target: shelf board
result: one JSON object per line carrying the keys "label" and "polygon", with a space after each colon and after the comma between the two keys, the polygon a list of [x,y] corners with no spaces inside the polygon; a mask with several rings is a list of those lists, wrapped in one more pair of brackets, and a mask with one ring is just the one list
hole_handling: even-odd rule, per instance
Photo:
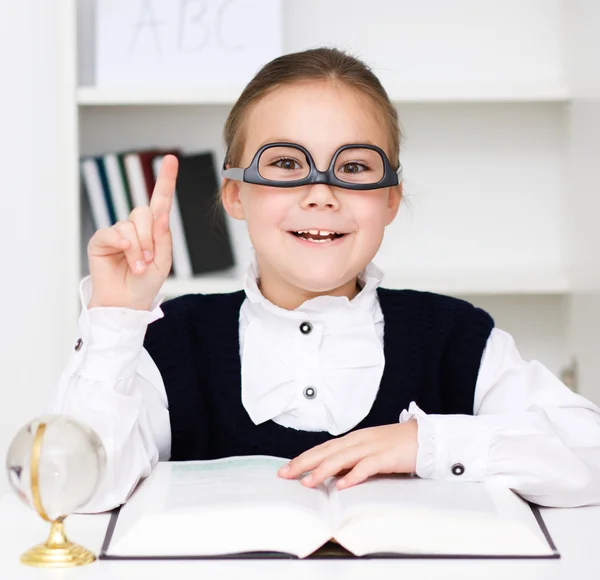
{"label": "shelf board", "polygon": [[88,87],[80,87],[77,92],[78,104],[85,106],[158,105],[178,105],[182,104],[197,105],[232,105],[241,93],[241,88],[198,89],[192,88],[176,88],[120,89]]}
{"label": "shelf board", "polygon": [[511,83],[507,82],[495,83],[467,83],[449,82],[445,83],[410,83],[405,86],[388,88],[389,97],[396,103],[471,103],[494,102],[567,102],[570,97],[569,87],[562,83]]}
{"label": "shelf board", "polygon": [[403,272],[391,272],[383,278],[382,286],[393,288],[407,288],[435,292],[443,294],[460,295],[472,294],[477,295],[486,295],[553,294],[562,295],[570,292],[570,284],[566,272],[559,268],[501,269],[456,269],[445,271],[436,269],[428,271],[414,269]]}
{"label": "shelf board", "polygon": [[178,279],[174,277],[166,280],[161,289],[160,292],[168,298],[181,295],[200,293],[205,294],[216,293],[233,292],[242,289],[242,279],[232,274],[227,273],[225,274],[214,274],[198,276],[190,279]]}
{"label": "shelf board", "polygon": [[[508,270],[452,270],[448,272],[408,270],[404,272],[388,272],[383,279],[382,286],[388,288],[424,290],[443,294],[460,295],[517,295],[521,294],[540,295],[562,295],[570,292],[570,285],[566,273],[559,269],[550,269]],[[185,294],[233,292],[242,288],[241,278],[229,273],[225,274],[204,275],[200,277],[180,280],[175,278],[167,280],[160,292],[168,298]]]}
{"label": "shelf board", "polygon": [[[406,86],[388,88],[391,100],[396,103],[457,103],[498,102],[565,102],[569,100],[569,91],[566,85],[559,83],[479,83],[475,84],[461,83],[407,83]],[[173,105],[232,105],[243,89],[234,87],[209,89],[195,88],[127,88],[119,89],[85,86],[77,89],[77,99],[80,106]]]}

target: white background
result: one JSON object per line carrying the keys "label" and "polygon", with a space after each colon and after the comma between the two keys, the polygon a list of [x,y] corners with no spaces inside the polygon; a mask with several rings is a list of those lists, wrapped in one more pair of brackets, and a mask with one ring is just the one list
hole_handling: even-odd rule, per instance
{"label": "white background", "polygon": [[[583,393],[599,402],[596,323],[600,321],[600,290],[597,159],[600,120],[597,28],[600,12],[594,0],[422,0],[333,1],[285,0],[284,48],[287,52],[327,43],[350,49],[370,63],[391,93],[415,96],[398,105],[406,140],[403,153],[408,201],[381,250],[383,265],[450,275],[463,270],[472,275],[505,269],[544,272],[567,271],[574,294],[542,291],[532,294],[466,296],[491,311],[499,326],[515,334],[523,355],[540,359],[556,373],[576,354]],[[2,260],[0,362],[3,403],[0,407],[0,450],[3,454],[16,429],[43,410],[70,353],[75,337],[81,248],[78,205],[73,203],[76,175],[73,142],[80,144],[81,153],[149,145],[149,140],[160,139],[160,145],[215,149],[220,162],[220,133],[228,106],[86,107],[78,112],[74,105],[75,69],[68,60],[75,51],[70,31],[70,2],[55,0],[0,0],[0,68],[4,77],[0,121],[2,127],[0,256]],[[513,100],[511,93],[550,93],[565,84],[573,96],[571,103]],[[80,83],[88,85],[93,77],[93,53],[80,52]],[[242,257],[246,248],[238,227],[236,251]],[[433,104],[439,91],[450,97]],[[0,475],[0,493],[7,485]]]}

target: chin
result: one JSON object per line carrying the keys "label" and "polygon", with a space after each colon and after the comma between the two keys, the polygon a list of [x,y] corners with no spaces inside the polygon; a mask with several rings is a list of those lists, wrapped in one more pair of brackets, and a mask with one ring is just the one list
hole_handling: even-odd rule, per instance
{"label": "chin", "polygon": [[356,276],[350,275],[346,272],[337,274],[329,268],[322,271],[314,271],[294,272],[288,279],[297,287],[309,292],[318,293],[326,293],[334,290],[342,286]]}

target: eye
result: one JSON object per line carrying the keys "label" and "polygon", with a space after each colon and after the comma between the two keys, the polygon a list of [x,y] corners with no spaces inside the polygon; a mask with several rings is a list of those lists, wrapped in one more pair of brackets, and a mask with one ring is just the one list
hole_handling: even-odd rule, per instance
{"label": "eye", "polygon": [[355,174],[369,169],[369,167],[362,163],[354,162],[345,162],[340,168],[343,173],[350,174]]}
{"label": "eye", "polygon": [[301,168],[300,163],[296,160],[292,158],[280,158],[271,164],[274,165],[285,170],[290,171],[296,170]]}

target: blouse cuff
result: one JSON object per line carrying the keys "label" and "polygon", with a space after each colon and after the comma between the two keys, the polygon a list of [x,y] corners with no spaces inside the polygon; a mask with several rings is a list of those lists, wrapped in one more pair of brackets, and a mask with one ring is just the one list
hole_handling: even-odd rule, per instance
{"label": "blouse cuff", "polygon": [[161,293],[156,296],[148,310],[140,310],[121,307],[96,307],[89,309],[87,306],[91,297],[92,289],[91,276],[87,276],[80,282],[80,297],[82,312],[88,316],[91,323],[97,323],[115,330],[120,330],[130,328],[136,328],[141,325],[146,326],[152,322],[162,317],[163,315],[160,305],[165,298]]}
{"label": "blouse cuff", "polygon": [[164,316],[160,305],[164,297],[159,294],[152,303],[150,310],[145,311],[119,307],[103,307],[87,308],[91,294],[91,277],[88,276],[81,281],[80,287],[81,311],[78,328],[78,337],[74,345],[74,352],[68,370],[70,374],[75,372],[92,380],[112,382],[131,375],[135,370],[143,344],[148,324]]}
{"label": "blouse cuff", "polygon": [[412,418],[416,418],[418,425],[418,449],[416,465],[416,474],[422,478],[441,480],[483,481],[486,477],[489,452],[493,435],[493,431],[476,417],[467,415],[427,415],[412,401],[408,410],[403,410],[399,418],[399,422],[404,422]]}

